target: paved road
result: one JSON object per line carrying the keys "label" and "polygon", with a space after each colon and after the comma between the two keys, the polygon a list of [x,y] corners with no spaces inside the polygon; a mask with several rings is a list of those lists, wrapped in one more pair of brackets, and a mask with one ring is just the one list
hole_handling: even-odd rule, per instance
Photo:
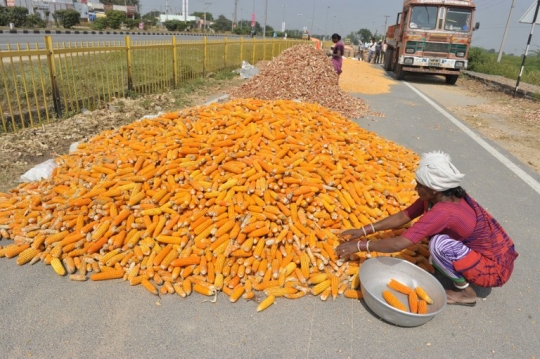
{"label": "paved road", "polygon": [[[16,49],[17,43],[22,44],[29,43],[33,49],[36,43],[40,48],[44,48],[44,38],[48,35],[52,36],[54,44],[63,42],[68,43],[93,42],[120,42],[123,46],[126,34],[120,34],[81,34],[74,34],[73,32],[69,34],[38,34],[30,33],[26,34],[22,33],[13,34],[9,33],[0,33],[0,51],[8,49],[8,44],[12,49]],[[147,34],[130,34],[132,41],[144,41],[171,40],[173,35],[179,40],[198,40],[202,41],[203,36],[197,35],[183,35],[161,34],[157,35]],[[209,37],[211,39],[219,39],[224,36],[218,35],[214,35]],[[251,39],[249,36],[244,39]]]}
{"label": "paved road", "polygon": [[[360,125],[418,152],[440,149],[450,153],[457,167],[466,175],[463,186],[502,223],[515,241],[519,254],[513,277],[505,287],[479,291],[480,301],[475,308],[449,306],[438,316],[423,326],[412,328],[396,327],[380,320],[361,302],[341,298],[326,302],[310,297],[292,301],[280,300],[265,312],[255,313],[256,303],[241,301],[232,305],[224,295],[214,304],[202,301],[201,296],[193,295],[186,299],[168,296],[159,301],[139,287],[131,287],[126,283],[76,283],[57,276],[50,268],[40,264],[17,267],[15,260],[0,259],[0,306],[2,313],[2,325],[0,331],[0,353],[7,358],[112,358],[380,358],[532,358],[540,355],[540,342],[538,338],[540,314],[539,254],[540,212],[537,205],[540,195],[534,187],[540,178],[492,142],[479,143],[460,127],[461,122],[450,114],[438,111],[433,105],[442,106],[444,101],[459,101],[458,97],[452,98],[443,96],[446,86],[442,82],[429,85],[418,83],[399,83],[387,95],[363,96],[374,111],[385,112],[387,118],[368,118],[357,121]],[[427,93],[439,93],[437,101],[417,92],[418,87]],[[524,172],[518,176],[508,162]],[[533,181],[527,184],[522,177],[523,173]]]}

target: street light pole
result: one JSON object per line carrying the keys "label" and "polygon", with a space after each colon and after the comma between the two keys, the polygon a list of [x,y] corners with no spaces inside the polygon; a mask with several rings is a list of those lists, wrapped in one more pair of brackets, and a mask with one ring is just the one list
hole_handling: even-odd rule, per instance
{"label": "street light pole", "polygon": [[209,29],[208,28],[206,20],[206,12],[207,8],[213,3],[207,2],[205,3],[204,14],[204,22],[203,26],[205,29]]}
{"label": "street light pole", "polygon": [[387,24],[387,20],[389,16],[385,15],[384,32],[383,30],[384,38],[383,36],[384,40],[386,40]]}
{"label": "street light pole", "polygon": [[282,32],[285,32],[286,27],[285,20],[285,13],[286,5],[284,4],[282,5],[283,9],[283,13],[282,28]]}
{"label": "street light pole", "polygon": [[299,25],[299,31],[301,35],[301,19],[302,13],[300,13],[299,15],[298,13],[299,21],[298,19]]}

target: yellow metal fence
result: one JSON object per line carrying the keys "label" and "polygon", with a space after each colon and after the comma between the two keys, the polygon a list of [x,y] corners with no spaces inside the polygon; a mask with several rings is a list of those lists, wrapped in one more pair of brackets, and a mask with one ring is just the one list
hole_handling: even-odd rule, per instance
{"label": "yellow metal fence", "polygon": [[45,47],[34,44],[17,45],[0,52],[0,133],[13,132],[47,123],[55,119],[68,117],[85,109],[93,110],[114,98],[164,92],[174,89],[191,80],[205,77],[209,74],[223,70],[239,68],[244,60],[253,64],[262,60],[270,60],[289,47],[306,42],[297,40],[277,40],[233,38],[186,40],[178,41],[176,37],[163,41],[133,41],[127,35],[124,42],[53,43],[52,36],[45,36]]}

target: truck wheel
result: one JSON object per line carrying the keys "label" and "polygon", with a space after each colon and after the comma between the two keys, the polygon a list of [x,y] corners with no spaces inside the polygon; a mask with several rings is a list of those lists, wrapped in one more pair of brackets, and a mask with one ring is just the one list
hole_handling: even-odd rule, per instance
{"label": "truck wheel", "polygon": [[459,75],[446,75],[445,79],[447,84],[453,85],[457,82]]}
{"label": "truck wheel", "polygon": [[403,80],[405,76],[405,71],[403,71],[403,65],[399,64],[396,64],[395,67],[395,75],[397,80]]}
{"label": "truck wheel", "polygon": [[393,67],[392,65],[393,63],[393,50],[392,48],[388,48],[385,54],[385,56],[384,69],[387,71],[392,71]]}

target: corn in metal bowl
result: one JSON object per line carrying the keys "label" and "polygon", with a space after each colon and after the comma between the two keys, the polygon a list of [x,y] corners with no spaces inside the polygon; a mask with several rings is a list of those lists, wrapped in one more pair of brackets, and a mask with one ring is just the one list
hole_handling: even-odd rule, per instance
{"label": "corn in metal bowl", "polygon": [[[361,289],[365,301],[369,308],[377,315],[386,321],[399,326],[410,327],[418,326],[424,324],[432,319],[444,309],[446,305],[446,294],[444,289],[438,280],[431,274],[411,263],[401,259],[389,257],[377,257],[369,259],[362,264],[360,270],[360,275]],[[416,314],[399,310],[389,305],[382,296],[382,291],[390,289],[386,286],[392,278],[412,288],[421,286],[430,297],[434,303],[428,306],[428,314]],[[408,296],[391,290],[400,301],[408,307]]]}

